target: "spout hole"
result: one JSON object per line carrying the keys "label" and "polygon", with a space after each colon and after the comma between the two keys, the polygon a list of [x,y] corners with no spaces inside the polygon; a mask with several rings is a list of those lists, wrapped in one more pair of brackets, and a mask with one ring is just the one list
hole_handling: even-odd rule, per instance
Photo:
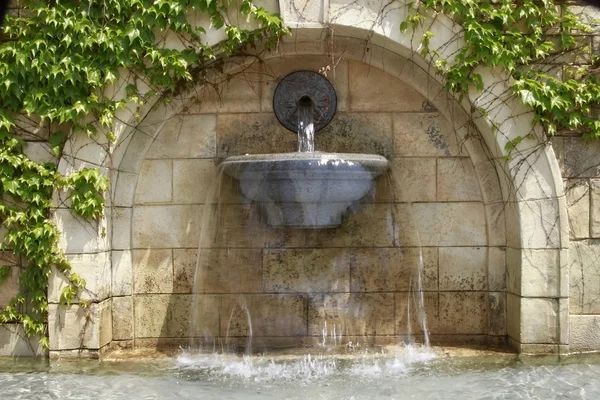
{"label": "spout hole", "polygon": [[302,96],[298,101],[298,107],[310,107],[313,105],[313,101],[312,100],[309,96],[305,95],[306,96]]}

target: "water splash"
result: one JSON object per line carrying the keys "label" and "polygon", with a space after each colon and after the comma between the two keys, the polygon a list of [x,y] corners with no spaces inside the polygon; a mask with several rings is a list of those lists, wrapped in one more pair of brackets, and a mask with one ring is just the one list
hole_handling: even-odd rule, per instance
{"label": "water splash", "polygon": [[298,150],[300,152],[315,152],[314,139],[314,135],[315,131],[314,126],[314,102],[307,96],[303,96],[298,102],[298,141],[299,145]]}

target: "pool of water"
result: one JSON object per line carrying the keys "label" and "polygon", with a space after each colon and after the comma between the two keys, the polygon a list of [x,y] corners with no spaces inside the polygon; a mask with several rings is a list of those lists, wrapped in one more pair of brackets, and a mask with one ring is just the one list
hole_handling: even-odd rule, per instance
{"label": "pool of water", "polygon": [[0,359],[0,398],[13,400],[28,399],[247,399],[556,399],[600,399],[600,357],[577,358],[560,361],[548,358],[520,360],[515,355],[503,354],[471,355],[456,357],[440,351],[409,350],[390,354],[371,353],[330,355],[324,354],[303,355],[293,354],[273,356],[196,355],[184,353],[168,359],[109,362],[55,361],[51,363]]}

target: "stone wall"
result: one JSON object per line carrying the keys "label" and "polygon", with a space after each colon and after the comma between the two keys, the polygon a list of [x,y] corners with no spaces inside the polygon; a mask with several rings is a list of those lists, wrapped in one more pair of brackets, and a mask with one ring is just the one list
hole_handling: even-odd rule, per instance
{"label": "stone wall", "polygon": [[[145,148],[129,207],[113,207],[113,249],[118,260],[131,259],[131,270],[118,268],[118,279],[113,275],[112,317],[113,341],[128,347],[187,344],[191,317],[195,312],[201,327],[217,338],[246,336],[249,327],[244,307],[250,312],[255,345],[320,344],[324,328],[339,330],[347,340],[369,343],[394,343],[407,334],[409,286],[415,283],[420,250],[422,246],[425,307],[434,343],[504,343],[506,336],[505,299],[504,218],[499,184],[494,167],[479,150],[473,158],[456,129],[431,102],[404,82],[418,70],[407,60],[379,50],[396,77],[366,62],[339,58],[333,63],[326,55],[280,55],[255,68],[246,70],[223,87],[221,93],[201,92],[183,106],[180,112],[168,119]],[[279,124],[272,111],[272,93],[280,78],[297,69],[326,70],[338,94],[339,109],[330,125],[316,135],[316,146],[319,151],[382,154],[390,159],[394,175],[380,178],[374,199],[366,199],[357,213],[347,217],[339,229],[311,230],[269,228],[251,218],[257,215],[232,182],[224,185],[216,249],[206,251],[196,284],[197,298],[192,295],[199,240],[200,220],[212,178],[219,160],[232,155],[296,151],[297,137]],[[417,323],[412,320],[413,333],[421,333]],[[437,92],[437,104],[448,107]]]}

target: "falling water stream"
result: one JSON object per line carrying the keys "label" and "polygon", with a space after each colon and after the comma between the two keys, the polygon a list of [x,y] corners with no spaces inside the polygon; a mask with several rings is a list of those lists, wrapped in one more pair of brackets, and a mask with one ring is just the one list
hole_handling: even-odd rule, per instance
{"label": "falling water stream", "polygon": [[314,108],[313,101],[307,96],[302,96],[298,102],[298,141],[299,145],[298,150],[300,152],[315,152],[314,139]]}

